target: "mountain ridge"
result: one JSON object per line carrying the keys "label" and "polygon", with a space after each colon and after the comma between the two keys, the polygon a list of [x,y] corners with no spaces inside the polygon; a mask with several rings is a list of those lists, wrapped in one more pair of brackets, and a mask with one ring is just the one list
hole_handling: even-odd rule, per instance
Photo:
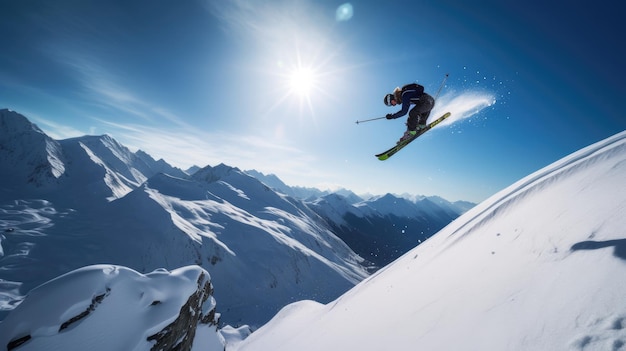
{"label": "mountain ridge", "polygon": [[[221,318],[224,324],[261,326],[282,306],[297,299],[308,298],[327,303],[369,275],[372,266],[332,231],[333,225],[310,203],[273,190],[262,182],[237,168],[222,164],[197,169],[192,175],[170,166],[163,160],[156,161],[143,151],[132,152],[109,135],[76,137],[57,141],[50,138],[22,115],[1,109],[2,124],[21,123],[20,129],[39,139],[40,143],[19,142],[20,136],[10,128],[0,128],[0,158],[15,160],[10,172],[0,173],[1,184],[14,184],[11,190],[0,192],[0,212],[7,220],[0,219],[0,227],[5,230],[0,245],[2,249],[0,279],[5,279],[7,290],[0,289],[0,317],[10,312],[33,287],[71,270],[96,263],[109,262],[145,272],[161,268],[172,269],[195,263],[210,272],[216,287],[215,295],[224,311]],[[27,183],[21,178],[37,169],[44,169],[39,183]],[[56,155],[57,166],[50,161],[51,151]],[[50,171],[51,167],[58,167],[57,177]],[[38,163],[22,162],[30,157]],[[353,204],[355,199],[341,198]]]}

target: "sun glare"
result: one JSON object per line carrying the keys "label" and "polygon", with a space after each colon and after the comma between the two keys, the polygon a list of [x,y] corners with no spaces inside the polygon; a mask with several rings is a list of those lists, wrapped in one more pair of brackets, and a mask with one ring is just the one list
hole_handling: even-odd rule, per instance
{"label": "sun glare", "polygon": [[315,119],[316,111],[328,107],[327,97],[334,97],[331,93],[337,87],[335,83],[337,70],[333,64],[336,54],[336,48],[318,36],[312,35],[306,35],[299,32],[294,28],[294,35],[286,37],[272,52],[270,64],[269,76],[273,78],[272,90],[268,91],[274,98],[268,99],[271,104],[267,110],[271,111],[281,106],[290,108],[282,110],[287,114],[293,116],[291,109],[296,108],[299,117],[309,116]]}
{"label": "sun glare", "polygon": [[310,93],[316,82],[315,74],[312,69],[308,68],[301,67],[296,69],[291,73],[290,78],[290,87],[292,92],[302,97],[308,97]]}

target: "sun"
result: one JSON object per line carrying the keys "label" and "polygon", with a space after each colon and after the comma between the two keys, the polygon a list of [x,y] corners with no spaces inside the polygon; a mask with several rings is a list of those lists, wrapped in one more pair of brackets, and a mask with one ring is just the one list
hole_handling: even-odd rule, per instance
{"label": "sun", "polygon": [[[285,107],[284,111],[296,109],[299,117],[309,117],[316,118],[316,110],[327,108],[328,97],[334,97],[330,92],[336,89],[335,81],[336,71],[330,63],[335,56],[333,52],[325,51],[323,46],[316,45],[303,47],[302,42],[294,40],[295,44],[284,43],[282,48],[271,55],[270,68],[267,72],[272,81],[271,88],[266,92],[272,96],[266,100],[270,102],[266,111],[272,111],[280,107]],[[310,40],[304,42],[311,44]]]}
{"label": "sun", "polygon": [[313,69],[306,67],[298,67],[291,72],[289,76],[289,84],[291,92],[301,97],[309,97],[309,96],[316,84],[316,75]]}

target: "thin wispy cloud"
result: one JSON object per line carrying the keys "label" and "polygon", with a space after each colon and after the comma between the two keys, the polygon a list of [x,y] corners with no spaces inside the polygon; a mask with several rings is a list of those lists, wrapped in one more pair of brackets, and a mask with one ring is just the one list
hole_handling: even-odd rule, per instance
{"label": "thin wispy cloud", "polygon": [[[283,171],[287,174],[297,174],[307,175],[320,172],[310,168],[314,157],[293,146],[273,142],[261,137],[250,135],[235,135],[221,132],[217,133],[205,132],[190,128],[186,129],[178,129],[154,127],[135,124],[127,124],[117,123],[101,120],[115,138],[134,151],[141,149],[156,158],[162,158],[167,162],[173,165],[184,169],[194,165],[200,166],[213,165],[223,163],[236,166],[243,169],[254,169],[273,173]],[[265,166],[259,167],[259,162]]]}
{"label": "thin wispy cloud", "polygon": [[111,113],[116,113],[127,118],[135,117],[147,122],[160,122],[164,120],[177,126],[188,127],[183,118],[163,107],[156,102],[147,100],[139,95],[136,91],[125,87],[123,80],[113,69],[109,69],[95,57],[69,51],[57,50],[50,54],[61,64],[65,65],[68,74],[73,75],[81,88],[78,93],[82,100],[94,104]]}
{"label": "thin wispy cloud", "polygon": [[94,130],[85,131],[79,130],[66,124],[59,123],[49,119],[38,116],[33,114],[29,114],[29,118],[33,120],[38,127],[45,131],[48,136],[54,139],[59,140],[82,136],[86,134],[90,134]]}
{"label": "thin wispy cloud", "polygon": [[253,36],[253,39],[276,39],[279,44],[282,39],[294,33],[284,31],[300,28],[306,29],[319,20],[318,10],[306,1],[278,1],[266,2],[250,0],[238,0],[217,2],[208,0],[203,3],[210,13],[220,20],[225,30],[247,37]]}

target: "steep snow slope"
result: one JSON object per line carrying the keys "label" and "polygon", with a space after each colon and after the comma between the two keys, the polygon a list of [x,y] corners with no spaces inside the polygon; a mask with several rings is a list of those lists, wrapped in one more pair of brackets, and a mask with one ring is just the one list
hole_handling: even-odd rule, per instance
{"label": "steep snow slope", "polygon": [[[354,254],[350,248],[315,220],[315,214],[299,202],[280,196],[253,178],[244,174],[236,168],[221,165],[216,167],[206,167],[193,175],[195,182],[178,182],[176,189],[171,186],[172,182],[149,180],[143,190],[150,199],[168,211],[179,232],[183,231],[202,244],[198,258],[211,274],[215,285],[222,289],[216,289],[215,296],[229,310],[223,312],[224,321],[234,324],[247,323],[258,325],[265,322],[284,304],[305,297],[321,301],[329,301],[364,278],[367,274],[359,263],[362,259]],[[119,200],[126,207],[147,208],[145,201],[137,206],[125,204],[136,201],[136,196]],[[140,223],[149,226],[150,216]],[[188,191],[199,186],[203,191]]]}
{"label": "steep snow slope", "polygon": [[269,323],[238,345],[229,345],[230,350],[433,350],[621,350],[626,344],[626,279],[626,182],[626,131],[579,151],[513,184],[471,210],[427,241],[327,305],[304,301],[287,306]]}

